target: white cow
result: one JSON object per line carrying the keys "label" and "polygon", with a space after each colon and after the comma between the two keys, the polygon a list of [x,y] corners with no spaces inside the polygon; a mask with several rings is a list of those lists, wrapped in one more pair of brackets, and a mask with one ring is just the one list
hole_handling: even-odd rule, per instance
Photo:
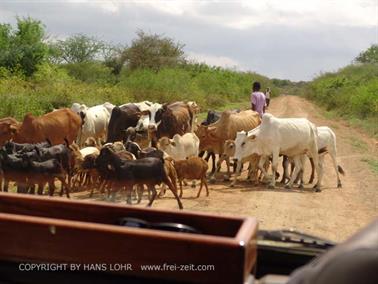
{"label": "white cow", "polygon": [[182,136],[178,134],[174,135],[172,139],[165,137],[160,138],[158,144],[159,149],[165,152],[175,160],[183,160],[191,156],[198,156],[199,150],[199,138],[193,133],[187,133]]}
{"label": "white cow", "polygon": [[[259,162],[259,168],[266,176],[266,171],[263,166],[267,158],[272,155],[272,180],[269,187],[274,188],[279,156],[281,154],[294,158],[295,168],[287,187],[291,187],[304,163],[305,155],[306,154],[313,158],[318,180],[317,184],[315,185],[316,191],[320,191],[320,187],[322,178],[322,171],[320,171],[319,163],[317,139],[317,130],[314,124],[304,118],[276,118],[271,114],[267,113],[263,115],[261,125],[248,133],[244,132],[238,132],[235,142],[235,159],[241,161],[246,157],[255,154],[262,156]],[[238,167],[242,163],[238,162]]]}
{"label": "white cow", "polygon": [[88,137],[93,137],[98,140],[102,138],[106,140],[107,131],[110,118],[112,110],[115,106],[107,101],[106,103],[88,108],[86,105],[82,104],[74,103],[71,108],[72,110],[80,115],[83,121],[81,129],[78,136],[78,145],[82,146]]}
{"label": "white cow", "polygon": [[[319,152],[319,163],[320,169],[323,173],[324,158],[327,153],[330,154],[336,174],[337,178],[337,187],[340,188],[342,187],[341,181],[339,175],[340,172],[343,176],[345,173],[341,166],[337,164],[336,155],[337,157],[336,140],[336,136],[334,132],[330,128],[326,126],[317,127],[317,141]],[[303,187],[303,168],[300,172],[300,187]],[[312,168],[311,178],[309,182],[311,183],[313,179],[314,173]]]}
{"label": "white cow", "polygon": [[[333,164],[337,177],[337,187],[340,188],[342,187],[341,181],[339,176],[339,172],[344,175],[344,171],[341,166],[337,164],[336,155],[337,157],[336,140],[336,136],[334,132],[328,127],[327,126],[323,126],[321,127],[317,127],[318,137],[317,141],[318,143],[318,148],[321,149],[326,148],[327,152],[325,153],[329,153],[331,157]],[[323,170],[324,153],[323,155],[319,155],[319,162],[321,166],[321,170]]]}

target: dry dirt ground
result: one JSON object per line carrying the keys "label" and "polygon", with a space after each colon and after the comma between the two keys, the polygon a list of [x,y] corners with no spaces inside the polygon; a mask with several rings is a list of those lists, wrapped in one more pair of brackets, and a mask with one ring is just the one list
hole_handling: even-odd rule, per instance
{"label": "dry dirt ground", "polygon": [[[200,197],[196,198],[197,188],[193,189],[188,186],[184,187],[184,194],[182,200],[185,210],[200,212],[208,212],[216,214],[241,215],[255,216],[258,220],[261,229],[273,229],[292,228],[336,241],[342,241],[378,216],[378,175],[365,161],[378,158],[378,148],[374,139],[368,137],[357,129],[350,128],[345,122],[327,119],[322,115],[322,111],[313,104],[302,98],[291,96],[282,96],[272,100],[270,107],[268,111],[279,117],[306,117],[318,126],[330,126],[337,135],[338,161],[347,174],[341,177],[343,186],[340,190],[337,186],[336,176],[329,156],[325,160],[325,171],[321,193],[315,193],[310,185],[306,184],[303,190],[296,188],[290,190],[284,189],[282,184],[278,184],[275,190],[267,189],[266,184],[257,187],[246,181],[243,174],[235,188],[229,188],[229,182],[224,182],[220,179],[214,184],[209,184],[210,196],[206,198],[204,188]],[[154,201],[153,208],[178,210],[177,202],[168,191],[165,196]],[[74,198],[81,199],[88,199],[88,192],[74,194]],[[104,200],[103,196],[97,194],[90,200]],[[147,196],[145,196],[141,204],[136,206],[147,206]],[[125,199],[120,196],[117,201],[125,204]]]}

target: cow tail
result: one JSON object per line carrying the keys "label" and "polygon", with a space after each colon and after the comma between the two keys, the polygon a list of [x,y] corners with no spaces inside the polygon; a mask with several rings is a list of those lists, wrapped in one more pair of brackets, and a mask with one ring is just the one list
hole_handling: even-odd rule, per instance
{"label": "cow tail", "polygon": [[48,138],[46,138],[46,142],[48,143],[51,148],[52,144],[52,143],[50,139]]}
{"label": "cow tail", "polygon": [[339,164],[337,167],[339,173],[343,175],[344,176],[345,176],[345,172],[341,166]]}
{"label": "cow tail", "polygon": [[191,132],[194,130],[192,129],[194,116],[192,110],[191,111],[190,107],[188,107],[189,113],[189,118],[190,116],[189,123],[189,127]]}

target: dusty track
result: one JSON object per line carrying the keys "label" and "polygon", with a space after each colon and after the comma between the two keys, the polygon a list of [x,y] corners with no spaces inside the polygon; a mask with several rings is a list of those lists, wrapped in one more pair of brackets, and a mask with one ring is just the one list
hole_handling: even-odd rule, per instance
{"label": "dusty track", "polygon": [[[264,186],[255,187],[245,181],[243,176],[234,188],[229,188],[229,182],[220,182],[210,185],[210,197],[205,197],[204,188],[200,198],[195,198],[197,190],[185,186],[183,202],[185,210],[211,212],[216,214],[247,215],[258,217],[260,228],[268,229],[293,228],[337,241],[343,240],[378,216],[378,175],[372,171],[368,164],[362,160],[378,156],[375,141],[365,136],[357,130],[350,128],[343,122],[328,120],[321,115],[321,111],[311,103],[299,97],[283,96],[273,99],[268,111],[279,117],[306,117],[319,126],[325,125],[331,127],[337,135],[338,161],[345,171],[347,176],[341,176],[343,189],[336,188],[336,176],[329,157],[325,158],[325,173],[323,181],[322,192],[318,193],[313,192],[311,185],[306,185],[304,190],[295,189],[286,191],[280,183],[275,190],[271,190]],[[172,194],[168,193],[164,197],[155,201],[152,207],[177,210],[177,204]],[[84,199],[88,198],[88,192],[75,194],[75,198]],[[140,206],[145,206],[147,202],[147,196],[144,198]],[[96,195],[94,199],[103,200],[102,196]],[[125,202],[123,198],[119,198],[120,202]]]}

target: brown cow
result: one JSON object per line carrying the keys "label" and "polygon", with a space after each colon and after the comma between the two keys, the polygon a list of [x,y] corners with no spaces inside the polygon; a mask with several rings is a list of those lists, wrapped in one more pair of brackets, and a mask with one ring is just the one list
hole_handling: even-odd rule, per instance
{"label": "brown cow", "polygon": [[10,130],[11,126],[14,128],[19,128],[21,124],[20,123],[20,122],[15,119],[11,117],[8,117],[0,119],[0,147],[4,145],[5,142],[10,140],[12,137],[12,133]]}
{"label": "brown cow", "polygon": [[165,137],[172,138],[176,134],[182,135],[188,132],[191,132],[193,116],[193,114],[190,108],[187,103],[181,102],[173,102],[175,103],[165,104],[155,108],[153,107],[149,110],[144,112],[150,114],[150,121],[148,129],[149,131],[149,137],[155,137],[151,141],[152,146],[156,147],[154,139],[160,139],[161,137]]}
{"label": "brown cow", "polygon": [[19,143],[38,143],[46,140],[47,139],[54,145],[66,143],[66,140],[70,145],[76,138],[81,126],[81,118],[71,110],[67,108],[54,111],[38,117],[36,117],[29,113],[25,115],[24,119],[20,127],[9,126],[9,130],[12,134],[13,141]]}
{"label": "brown cow", "polygon": [[221,118],[217,121],[207,126],[203,125],[200,125],[195,133],[196,133],[200,140],[200,151],[207,150],[211,150],[217,154],[223,154],[225,141],[230,139],[233,140],[236,138],[236,133],[243,130],[248,131],[258,126],[261,122],[261,120],[258,113],[251,110],[246,110],[238,113],[234,113],[230,111],[225,111],[221,114]]}

